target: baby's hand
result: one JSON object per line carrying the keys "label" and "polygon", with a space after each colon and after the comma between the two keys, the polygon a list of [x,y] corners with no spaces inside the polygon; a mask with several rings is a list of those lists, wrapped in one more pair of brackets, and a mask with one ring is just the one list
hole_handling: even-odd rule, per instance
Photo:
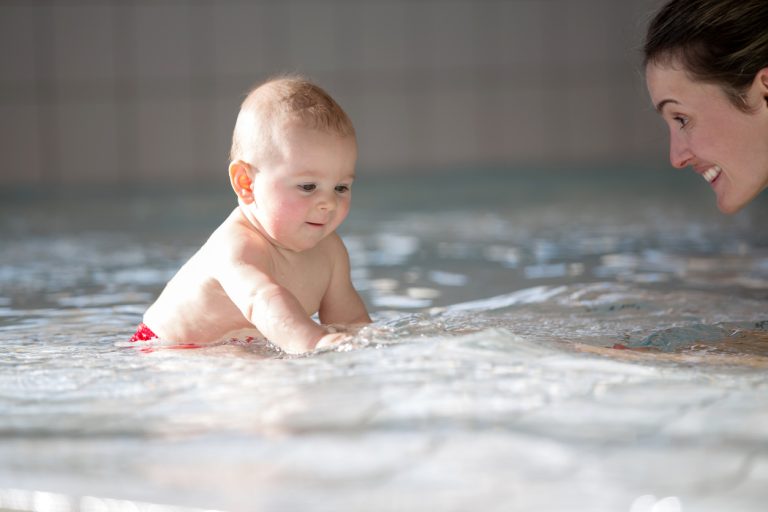
{"label": "baby's hand", "polygon": [[316,350],[319,349],[331,348],[351,339],[351,336],[345,333],[330,333],[323,336],[318,342],[315,347]]}

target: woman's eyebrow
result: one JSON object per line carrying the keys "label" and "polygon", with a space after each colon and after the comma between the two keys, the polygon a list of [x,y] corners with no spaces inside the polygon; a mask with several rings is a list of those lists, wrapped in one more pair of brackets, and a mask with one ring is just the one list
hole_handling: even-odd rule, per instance
{"label": "woman's eyebrow", "polygon": [[655,107],[657,112],[661,113],[664,107],[665,106],[670,103],[678,104],[680,103],[676,100],[672,99],[665,99],[661,101]]}

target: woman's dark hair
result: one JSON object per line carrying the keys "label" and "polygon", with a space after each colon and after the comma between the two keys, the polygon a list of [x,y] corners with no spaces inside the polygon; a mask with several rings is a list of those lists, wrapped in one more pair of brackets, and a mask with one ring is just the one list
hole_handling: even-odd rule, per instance
{"label": "woman's dark hair", "polygon": [[650,23],[647,33],[644,48],[644,63],[670,64],[674,61],[679,62],[693,79],[719,85],[737,108],[745,111],[749,109],[744,100],[744,92],[752,83],[757,72],[768,66],[768,0],[671,0],[663,6]]}

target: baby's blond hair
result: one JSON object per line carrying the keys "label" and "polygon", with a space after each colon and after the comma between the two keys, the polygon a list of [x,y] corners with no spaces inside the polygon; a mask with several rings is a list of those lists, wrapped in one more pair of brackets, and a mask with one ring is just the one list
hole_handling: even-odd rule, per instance
{"label": "baby's blond hair", "polygon": [[230,154],[231,161],[242,160],[250,163],[274,147],[274,131],[280,124],[289,121],[297,121],[306,127],[336,134],[342,137],[354,136],[355,132],[351,120],[337,102],[325,91],[302,76],[294,75],[284,75],[267,80],[250,91],[243,102],[235,126]]}

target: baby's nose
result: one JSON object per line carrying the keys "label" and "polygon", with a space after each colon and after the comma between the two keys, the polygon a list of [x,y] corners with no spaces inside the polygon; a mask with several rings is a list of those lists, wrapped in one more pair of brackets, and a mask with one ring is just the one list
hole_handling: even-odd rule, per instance
{"label": "baby's nose", "polygon": [[336,207],[336,199],[335,195],[324,195],[322,198],[321,196],[318,206],[321,210],[326,211],[333,211]]}

